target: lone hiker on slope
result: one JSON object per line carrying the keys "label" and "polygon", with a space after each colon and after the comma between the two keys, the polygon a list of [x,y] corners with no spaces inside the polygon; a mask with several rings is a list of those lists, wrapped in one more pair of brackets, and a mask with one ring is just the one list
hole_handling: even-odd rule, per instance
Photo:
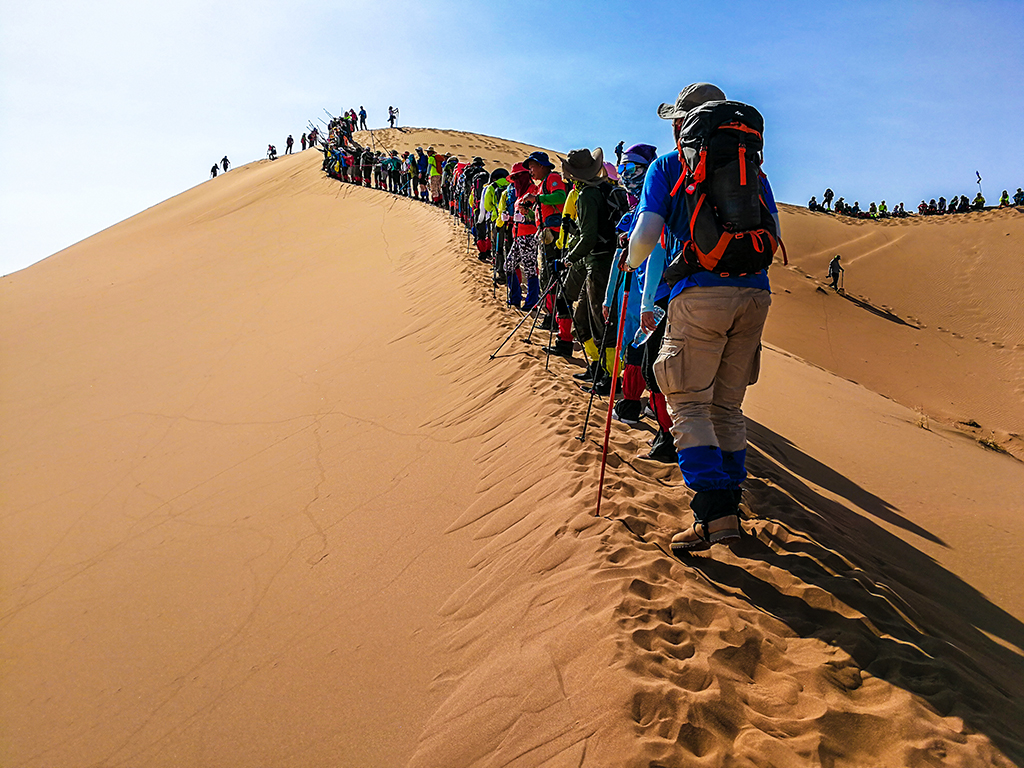
{"label": "lone hiker on slope", "polygon": [[226,155],[221,159],[221,164],[225,173],[227,172],[230,166],[230,161]]}
{"label": "lone hiker on slope", "polygon": [[838,292],[838,283],[840,276],[845,270],[840,264],[840,255],[836,254],[829,264],[828,271],[829,278],[831,279],[831,287]]}
{"label": "lone hiker on slope", "polygon": [[[654,370],[667,402],[678,461],[686,485],[692,490],[693,523],[672,538],[672,552],[679,554],[740,538],[739,507],[741,484],[745,479],[746,431],[741,405],[747,386],[757,379],[761,335],[771,302],[767,269],[727,276],[699,268],[676,275],[671,289],[665,336]],[[684,255],[679,246],[689,245],[690,233],[686,199],[689,188],[676,190],[683,173],[681,150],[659,157],[648,171],[637,211],[638,220],[629,240],[628,267],[635,268],[647,258],[665,231],[672,255]],[[725,101],[725,93],[709,83],[693,83],[682,90],[674,104],[662,104],[657,115],[672,122],[678,147],[687,113],[705,103]],[[763,200],[762,229],[770,218],[779,232],[777,210],[768,180],[758,169],[754,171]]]}

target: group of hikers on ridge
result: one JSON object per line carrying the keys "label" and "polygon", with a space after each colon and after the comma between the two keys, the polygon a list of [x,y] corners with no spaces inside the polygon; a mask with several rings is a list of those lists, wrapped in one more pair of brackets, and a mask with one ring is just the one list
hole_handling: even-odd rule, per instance
{"label": "group of hikers on ridge", "polygon": [[674,147],[660,157],[655,146],[641,143],[616,147],[616,164],[606,163],[602,149],[575,149],[562,161],[538,150],[507,168],[488,168],[481,156],[466,161],[428,147],[414,152],[378,151],[358,145],[344,126],[336,125],[322,146],[324,171],[334,178],[435,204],[465,223],[480,259],[491,264],[492,284],[504,286],[504,302],[529,316],[554,339],[544,351],[570,359],[580,345],[587,368],[574,376],[588,393],[614,398],[614,418],[631,426],[648,417],[659,426],[646,460],[677,463],[692,493],[692,520],[671,539],[675,555],[739,540],[741,487],[745,479],[746,431],[741,407],[746,388],[759,378],[762,331],[771,301],[768,268],[781,244],[778,213],[769,181],[762,171],[763,118],[752,106],[729,100],[716,85],[694,82],[656,112],[671,125]]}
{"label": "group of hikers on ridge", "polygon": [[[984,210],[986,202],[980,190],[972,202],[965,196],[952,196],[948,202],[944,196],[926,202],[922,200],[918,207],[918,214],[923,216],[953,214]],[[844,198],[840,197],[835,202],[834,209],[836,213],[862,219],[905,218],[913,215],[905,211],[902,201],[891,211],[887,208],[886,200],[882,200],[880,204],[870,203],[868,210],[862,210],[856,200],[851,206],[845,202]],[[820,212],[832,212],[834,195],[832,189],[825,189],[821,203],[817,201],[816,196],[812,196],[808,204],[808,210]],[[1019,186],[1011,201],[1007,190],[1003,190],[998,207],[1024,206],[1024,191]]]}
{"label": "group of hikers on ridge", "polygon": [[[358,112],[354,109],[346,111],[343,115],[332,118],[328,124],[330,143],[335,145],[339,141],[352,143],[352,134],[358,130],[367,130],[367,114],[365,108],[360,106]],[[313,126],[308,133],[302,132],[299,143],[302,151],[317,146],[319,139],[319,129]],[[211,178],[216,178],[223,164],[223,172],[227,172],[229,165],[226,155],[219,163],[215,163],[210,170]],[[388,106],[388,120],[390,128],[396,128],[399,116],[399,111],[398,107]],[[265,157],[270,160],[277,160],[278,154],[275,144],[268,144]],[[290,133],[285,140],[285,154],[292,154],[295,142],[294,138]]]}

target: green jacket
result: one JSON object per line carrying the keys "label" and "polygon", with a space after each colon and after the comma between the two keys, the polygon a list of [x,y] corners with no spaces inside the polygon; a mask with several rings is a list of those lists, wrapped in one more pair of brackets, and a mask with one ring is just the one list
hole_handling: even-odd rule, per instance
{"label": "green jacket", "polygon": [[588,269],[608,269],[613,259],[613,251],[594,252],[598,242],[602,217],[607,215],[603,194],[598,185],[586,185],[580,190],[576,204],[576,221],[578,232],[570,236],[567,243],[567,261],[574,266],[584,263]]}

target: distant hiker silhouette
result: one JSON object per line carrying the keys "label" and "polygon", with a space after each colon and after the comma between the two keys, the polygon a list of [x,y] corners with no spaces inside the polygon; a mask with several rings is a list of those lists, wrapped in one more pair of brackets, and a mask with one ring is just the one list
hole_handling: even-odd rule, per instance
{"label": "distant hiker silhouette", "polygon": [[285,154],[292,154],[294,142],[293,136],[289,134],[286,140],[286,147]]}
{"label": "distant hiker silhouette", "polygon": [[219,168],[217,164],[216,163],[212,166],[211,171],[211,178],[215,178],[218,174]]}
{"label": "distant hiker silhouette", "polygon": [[229,170],[230,164],[228,157],[226,155],[221,159],[221,164],[225,173]]}
{"label": "distant hiker silhouette", "polygon": [[830,263],[828,269],[828,273],[831,280],[831,287],[838,292],[840,275],[845,271],[840,264],[840,255],[837,253]]}

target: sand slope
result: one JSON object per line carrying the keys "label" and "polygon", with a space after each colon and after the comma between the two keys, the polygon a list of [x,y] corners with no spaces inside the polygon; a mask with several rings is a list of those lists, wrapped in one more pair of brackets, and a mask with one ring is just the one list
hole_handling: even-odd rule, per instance
{"label": "sand slope", "polygon": [[[587,404],[558,360],[546,374],[537,344],[514,340],[494,362],[487,359],[516,318],[492,299],[486,276],[444,214],[419,204],[323,180],[315,152],[238,168],[0,282],[2,483],[0,763],[5,765],[660,766],[706,765],[799,766],[1007,765],[1024,760],[1023,598],[1015,580],[1020,554],[1023,465],[952,431],[921,428],[921,414],[778,348],[766,355],[763,380],[750,394],[752,461],[747,542],[683,564],[664,554],[688,498],[677,469],[634,459],[651,430],[614,427],[605,518],[592,517],[601,414],[583,445],[576,440]],[[773,313],[822,300],[797,288],[811,253],[795,236],[794,270],[775,270],[795,287],[779,291]]]}
{"label": "sand slope", "polygon": [[[812,362],[950,424],[957,424],[978,438],[992,439],[1024,461],[1024,321],[1020,308],[1024,303],[1024,272],[1019,268],[1024,241],[1024,212],[1014,208],[952,216],[879,221],[854,220],[783,205],[782,222],[792,267],[772,270],[776,299],[766,332],[768,340]],[[823,288],[829,260],[840,252],[845,269],[845,298]]]}

